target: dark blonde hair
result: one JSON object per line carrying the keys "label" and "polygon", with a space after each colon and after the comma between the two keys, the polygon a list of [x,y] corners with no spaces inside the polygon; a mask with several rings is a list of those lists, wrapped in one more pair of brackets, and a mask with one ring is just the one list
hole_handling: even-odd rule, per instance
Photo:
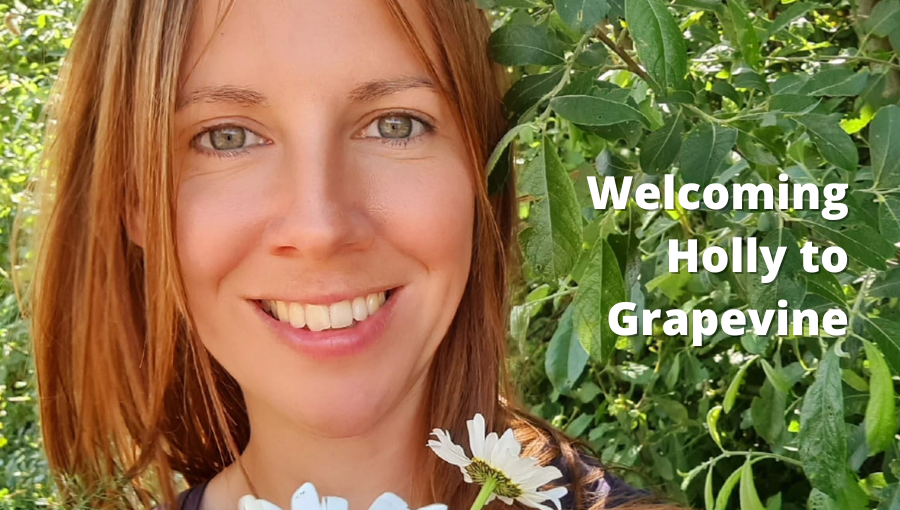
{"label": "dark blonde hair", "polygon": [[[41,181],[43,187],[36,273],[31,288],[31,312],[44,438],[49,461],[65,494],[71,495],[70,479],[92,493],[103,492],[96,504],[108,507],[147,505],[152,499],[175,501],[174,475],[179,472],[190,485],[208,480],[236,459],[249,439],[249,424],[239,386],[209,354],[192,331],[175,246],[175,193],[172,128],[176,99],[182,79],[180,70],[198,0],[92,0],[86,6],[57,88]],[[486,185],[476,187],[474,245],[470,277],[455,319],[436,354],[429,423],[462,437],[466,419],[480,411],[491,429],[514,427],[528,452],[547,462],[562,456],[574,469],[577,452],[571,440],[515,408],[504,374],[509,261],[515,247],[515,186],[512,174],[489,196]],[[506,85],[506,72],[489,60],[487,50],[490,28],[485,15],[468,0],[429,0],[421,3],[429,26],[416,30],[397,0],[385,0],[400,28],[405,32],[455,112],[478,182],[485,184],[484,161],[507,128],[501,102]],[[456,468],[431,457],[430,476],[434,499],[459,509],[475,498],[476,487],[463,483]],[[588,505],[581,487],[603,475],[599,468],[576,476],[573,484],[579,509]],[[144,249],[129,241],[128,224],[144,217]],[[102,492],[105,482],[127,480],[126,488]],[[438,54],[433,60],[425,51],[425,37],[432,38]]]}

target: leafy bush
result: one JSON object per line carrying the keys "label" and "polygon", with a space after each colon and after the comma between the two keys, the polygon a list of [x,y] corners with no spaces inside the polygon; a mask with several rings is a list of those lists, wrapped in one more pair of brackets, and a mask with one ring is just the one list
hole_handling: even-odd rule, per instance
{"label": "leafy bush", "polygon": [[21,509],[52,504],[53,488],[42,451],[38,423],[37,397],[26,325],[21,317],[11,281],[11,238],[13,219],[24,196],[27,180],[38,162],[43,136],[43,107],[57,73],[60,60],[68,47],[79,2],[56,0],[17,0],[13,2],[0,2],[0,17],[5,22],[0,28],[0,354],[0,482],[0,508]]}
{"label": "leafy bush", "polygon": [[[897,105],[900,64],[891,44],[900,42],[900,2],[885,0],[876,3],[683,0],[555,0],[554,5],[521,0],[485,0],[500,17],[491,41],[493,56],[518,76],[505,101],[515,126],[495,153],[491,180],[500,181],[509,170],[500,151],[514,146],[525,227],[520,234],[528,278],[511,316],[511,333],[518,352],[512,363],[525,399],[537,413],[592,445],[607,463],[627,467],[629,481],[654,486],[685,504],[706,509],[900,508],[894,377],[900,373],[900,272],[895,245],[900,239],[900,109]],[[783,172],[795,183],[848,183],[848,217],[840,222],[821,221],[817,210],[748,211],[674,208],[647,212],[631,202],[624,210],[594,210],[586,176],[663,184],[665,174],[674,174],[674,184],[778,183]],[[617,337],[606,322],[610,307],[623,300],[637,303],[637,310],[773,309],[780,298],[796,309],[844,309],[850,318],[846,337],[804,335],[730,336],[720,330],[695,347],[688,336],[666,336],[659,319],[645,336]],[[755,238],[763,245],[788,248],[779,278],[765,286],[759,274],[724,272],[669,272],[668,239],[698,239],[701,249],[722,245],[730,254],[732,237]],[[844,248],[850,265],[840,274],[802,272],[799,249],[805,241]]]}

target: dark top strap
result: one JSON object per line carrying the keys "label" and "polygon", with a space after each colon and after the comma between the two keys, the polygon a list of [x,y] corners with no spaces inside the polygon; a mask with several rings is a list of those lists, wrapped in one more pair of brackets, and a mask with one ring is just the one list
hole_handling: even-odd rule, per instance
{"label": "dark top strap", "polygon": [[[592,501],[604,501],[604,508],[615,508],[635,500],[652,496],[649,492],[636,489],[617,477],[605,471],[604,476],[595,482],[588,492],[592,495]],[[182,493],[179,498],[180,510],[198,510],[208,483],[203,483]],[[586,455],[581,455],[579,459],[579,469],[582,473],[598,468],[602,468],[600,463],[595,459]],[[574,495],[570,492],[561,501],[562,510],[574,510]],[[563,465],[558,465],[566,479],[571,478],[571,474]]]}
{"label": "dark top strap", "polygon": [[205,482],[202,484],[194,487],[182,493],[179,497],[180,510],[199,510],[203,496],[209,482]]}

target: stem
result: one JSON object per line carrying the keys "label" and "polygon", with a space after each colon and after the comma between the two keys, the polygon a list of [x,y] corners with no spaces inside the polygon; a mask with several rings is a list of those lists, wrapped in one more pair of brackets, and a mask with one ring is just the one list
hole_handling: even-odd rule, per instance
{"label": "stem", "polygon": [[482,487],[475,501],[469,510],[481,510],[485,505],[497,486],[497,482],[492,478],[488,478]]}
{"label": "stem", "polygon": [[874,272],[872,269],[868,269],[864,276],[864,280],[861,284],[860,289],[853,306],[851,312],[848,322],[848,327],[847,325],[848,333],[852,331],[854,320],[859,313],[863,301],[867,295],[869,288],[874,281]]}
{"label": "stem", "polygon": [[[553,89],[542,97],[535,106],[555,97],[569,82],[571,73],[578,58],[585,49],[590,39],[590,31],[579,40],[574,49],[572,54],[566,63],[560,81],[555,85]],[[544,110],[537,120],[537,124],[543,125],[550,113],[551,109],[549,104]],[[531,111],[522,116],[526,117]]]}
{"label": "stem", "polygon": [[601,29],[597,29],[594,34],[599,39],[609,48],[618,55],[621,60],[627,65],[629,70],[640,77],[659,93],[660,87],[631,57],[626,51],[617,44],[611,40],[609,36]]}

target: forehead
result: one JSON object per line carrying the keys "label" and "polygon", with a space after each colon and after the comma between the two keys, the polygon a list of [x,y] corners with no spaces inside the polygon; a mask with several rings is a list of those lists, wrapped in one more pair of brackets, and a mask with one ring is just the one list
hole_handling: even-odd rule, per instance
{"label": "forehead", "polygon": [[[427,69],[418,57],[410,41],[392,15],[385,0],[235,0],[229,5],[229,0],[201,0],[189,40],[188,50],[182,64],[186,79],[183,93],[209,86],[233,84],[266,91],[266,95],[276,97],[280,94],[301,94],[310,99],[348,92],[358,83],[375,79],[409,76],[427,77]],[[413,0],[401,0],[400,3],[429,53],[434,54],[422,29],[427,26],[421,7]]]}

